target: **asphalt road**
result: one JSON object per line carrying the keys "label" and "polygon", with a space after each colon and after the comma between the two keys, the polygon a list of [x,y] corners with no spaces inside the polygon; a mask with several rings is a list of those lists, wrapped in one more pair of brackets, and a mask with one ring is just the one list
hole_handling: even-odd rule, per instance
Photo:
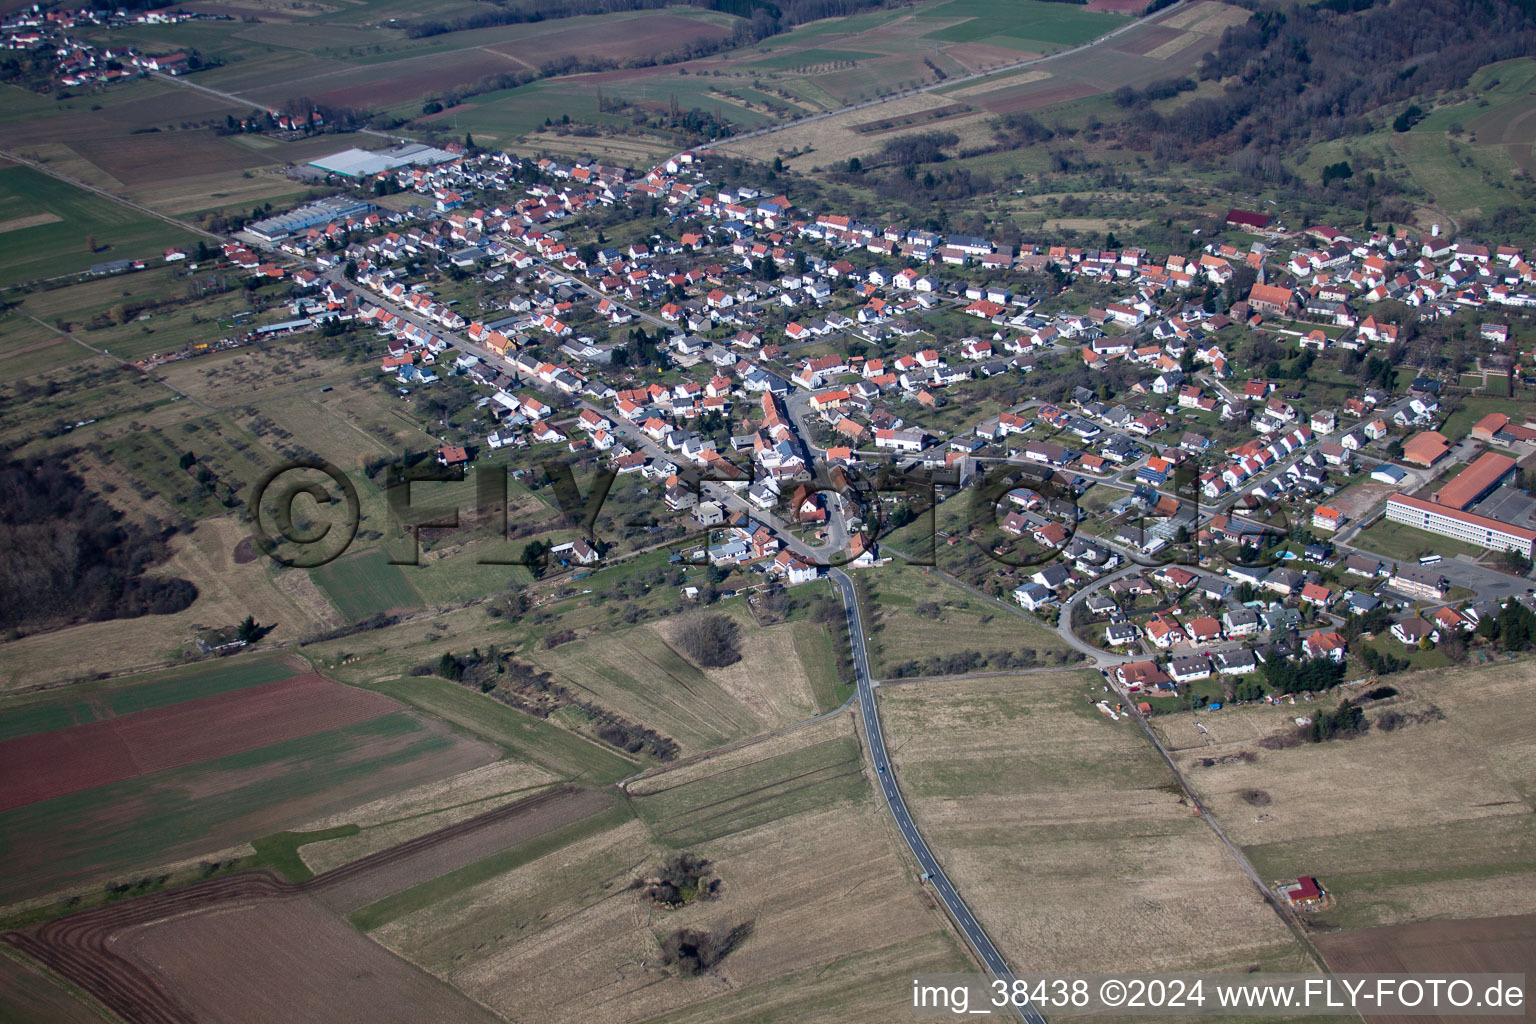
{"label": "asphalt road", "polygon": [[[857,696],[867,744],[876,765],[880,787],[898,828],[920,866],[957,925],[990,972],[1011,985],[1014,977],[1006,962],[956,890],[932,853],[912,819],[891,770],[876,706],[867,656],[864,630],[852,582],[841,569],[830,569],[829,575],[840,594],[848,620],[857,687]],[[1046,1024],[1043,1017],[1031,1004],[1017,1009],[1021,1018],[1031,1024]]]}

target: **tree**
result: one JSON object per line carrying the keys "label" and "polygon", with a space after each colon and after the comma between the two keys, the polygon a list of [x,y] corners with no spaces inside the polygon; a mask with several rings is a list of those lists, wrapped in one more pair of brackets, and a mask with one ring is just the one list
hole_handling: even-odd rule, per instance
{"label": "tree", "polygon": [[463,667],[459,660],[449,652],[445,652],[439,660],[436,671],[439,676],[456,682],[462,679],[463,673]]}
{"label": "tree", "polygon": [[682,652],[702,668],[725,667],[741,660],[739,647],[740,625],[734,620],[724,615],[699,612],[683,617],[675,635],[675,641]]}
{"label": "tree", "polygon": [[1326,741],[1340,736],[1347,737],[1364,733],[1368,727],[1362,709],[1347,700],[1343,700],[1331,714],[1320,711],[1314,715],[1306,737],[1315,743]]}
{"label": "tree", "polygon": [[236,638],[245,643],[252,643],[261,638],[263,632],[252,616],[248,615],[237,627]]}
{"label": "tree", "polygon": [[1353,170],[1348,161],[1342,161],[1327,165],[1322,169],[1321,182],[1324,187],[1337,180],[1347,180],[1353,177]]}
{"label": "tree", "polygon": [[541,541],[535,539],[529,541],[524,547],[522,553],[522,561],[536,578],[541,575],[547,561],[548,547]]}
{"label": "tree", "polygon": [[1499,553],[1496,557],[1496,561],[1499,567],[1505,571],[1524,576],[1530,574],[1532,567],[1532,560],[1519,552],[1514,550],[1506,550]]}
{"label": "tree", "polygon": [[851,157],[848,162],[847,171],[851,174],[859,174],[862,170],[862,161],[857,157]]}
{"label": "tree", "polygon": [[93,233],[86,236],[85,244],[87,252],[93,254],[98,251],[98,247],[96,237]]}

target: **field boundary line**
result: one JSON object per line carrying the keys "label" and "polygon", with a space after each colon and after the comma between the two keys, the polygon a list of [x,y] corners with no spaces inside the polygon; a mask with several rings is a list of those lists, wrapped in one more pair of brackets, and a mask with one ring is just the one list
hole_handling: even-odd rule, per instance
{"label": "field boundary line", "polygon": [[1246,855],[1228,836],[1193,789],[1146,718],[1133,703],[1127,701],[1127,709],[1173,774],[1183,792],[1244,873],[1254,884],[1303,949],[1325,975],[1332,976],[1332,972],[1322,954],[1307,936],[1304,925],[1281,903],[1276,895],[1264,881]]}
{"label": "field boundary line", "polygon": [[53,169],[40,162],[27,158],[8,150],[0,149],[0,157],[22,164],[72,186],[85,190],[177,227],[216,241],[222,244],[225,240],[219,235],[137,203],[124,197],[74,178]]}
{"label": "field boundary line", "polygon": [[655,766],[619,780],[614,784],[628,795],[628,785],[633,782],[654,777],[675,769],[700,763],[710,758],[727,754],[782,736],[816,723],[830,719],[848,710],[855,698],[851,695],[844,703],[835,709],[770,731],[738,739],[724,745],[664,764]]}

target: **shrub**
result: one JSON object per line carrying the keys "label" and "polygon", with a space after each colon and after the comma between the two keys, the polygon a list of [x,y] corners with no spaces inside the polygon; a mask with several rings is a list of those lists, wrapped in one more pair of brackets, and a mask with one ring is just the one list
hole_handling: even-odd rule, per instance
{"label": "shrub", "polygon": [[719,964],[730,953],[749,937],[753,929],[753,923],[749,921],[733,927],[727,927],[723,921],[706,930],[679,929],[668,936],[661,943],[663,964],[677,966],[688,974],[699,975]]}

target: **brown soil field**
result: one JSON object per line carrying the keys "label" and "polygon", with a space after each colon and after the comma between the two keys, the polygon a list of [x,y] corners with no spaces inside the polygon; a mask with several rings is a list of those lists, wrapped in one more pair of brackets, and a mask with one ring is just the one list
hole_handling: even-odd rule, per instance
{"label": "brown soil field", "polygon": [[241,170],[272,163],[271,157],[206,131],[194,132],[177,131],[135,135],[123,138],[83,139],[71,143],[72,149],[129,187],[162,180],[169,174],[178,177]]}
{"label": "brown soil field", "polygon": [[[74,983],[129,1021],[157,1024],[268,1024],[272,1021],[335,1022],[338,1006],[346,1006],[348,1019],[452,1024],[496,1021],[496,1016],[371,942],[325,908],[341,893],[390,892],[460,866],[459,858],[474,851],[476,833],[492,836],[479,845],[497,850],[510,822],[542,820],[553,808],[592,806],[592,793],[567,787],[456,825],[294,886],[265,871],[244,873],[108,905],[6,934],[3,939]],[[598,802],[611,802],[612,796],[598,793]],[[375,989],[389,996],[376,1003]]]}
{"label": "brown soil field", "polygon": [[[119,803],[107,805],[89,799],[95,791],[80,795],[87,810],[71,814],[71,803],[51,802],[9,812],[22,817],[4,851],[4,874],[0,874],[0,903],[99,891],[101,883],[206,858],[259,837],[300,827],[306,822],[435,779],[447,778],[494,760],[501,752],[490,744],[468,738],[436,719],[404,713],[417,727],[406,734],[351,740],[332,758],[325,752],[270,760],[258,766],[211,770],[201,766],[173,771],[163,782],[156,777],[137,781]],[[314,771],[319,761],[336,767],[338,775],[317,780]],[[242,809],[229,804],[241,792],[252,792],[255,805]],[[347,771],[353,762],[369,765],[366,771]],[[279,787],[277,794],[263,791],[266,786]]]}
{"label": "brown soil field", "polygon": [[355,835],[303,845],[299,854],[313,872],[321,873],[429,833],[502,807],[556,781],[554,777],[536,766],[516,761],[499,761],[441,781],[428,784],[306,824],[297,831],[315,831],[339,825],[356,824],[362,829]]}
{"label": "brown soil field", "polygon": [[1345,973],[1409,973],[1430,971],[1477,973],[1524,972],[1536,963],[1536,914],[1416,923],[1317,936],[1315,940],[1334,970]]}
{"label": "brown soil field", "polygon": [[872,121],[850,125],[851,130],[864,134],[881,134],[919,124],[925,124],[973,109],[964,103],[957,102],[929,110],[897,117],[879,119]]}
{"label": "brown soil field", "polygon": [[1178,29],[1159,26],[1148,29],[1134,35],[1130,40],[1115,44],[1114,48],[1123,52],[1136,55],[1143,55],[1183,35]]}
{"label": "brown soil field", "polygon": [[283,82],[270,78],[220,83],[255,101],[276,104],[298,93],[310,95],[318,102],[347,106],[376,108],[409,102],[434,92],[504,72],[526,70],[565,56],[624,61],[671,50],[690,40],[720,38],[729,34],[730,29],[697,19],[667,14],[624,19],[623,25],[608,23],[606,31],[594,31],[592,23],[555,29],[524,26],[519,38],[363,66],[315,65],[314,71],[289,75]]}
{"label": "brown soil field", "polygon": [[992,114],[1007,114],[1032,110],[1097,94],[1101,89],[1086,82],[1061,82],[1047,88],[1035,88],[1030,85],[1012,87],[990,94],[984,94],[975,98]]}
{"label": "brown soil field", "polygon": [[441,55],[408,59],[391,63],[327,73],[291,84],[249,89],[246,94],[263,102],[277,103],[298,89],[309,90],[316,102],[360,108],[372,103],[375,108],[412,101],[436,91],[476,81],[481,78],[522,68],[515,61],[484,49],[453,52],[449,61]]}
{"label": "brown soil field", "polygon": [[22,963],[8,955],[0,955],[0,1019],[10,1024],[102,1024],[102,1016],[45,976],[32,965]]}
{"label": "brown soil field", "polygon": [[268,1024],[276,1020],[298,1024],[331,1024],[339,1019],[400,1024],[491,1024],[498,1017],[467,997],[362,936],[314,900],[300,897],[237,904],[211,913],[191,914],[133,929],[116,942],[120,950],[169,986],[197,1020],[206,1024]]}
{"label": "brown soil field", "polygon": [[[1437,975],[1456,973],[1528,973],[1536,962],[1536,914],[1453,921],[1435,921],[1316,936],[1315,941],[1333,970],[1342,973],[1423,973]],[[1372,1015],[1368,1019],[1391,1024],[1427,1024],[1438,1021],[1482,1021],[1490,1018],[1455,1015]]]}
{"label": "brown soil field", "polygon": [[509,847],[601,811],[616,801],[609,790],[582,790],[562,786],[406,842],[321,875],[310,884],[320,901],[340,913],[349,913],[426,879],[434,878]]}
{"label": "brown soil field", "polygon": [[972,71],[982,71],[988,68],[1011,64],[1041,56],[1037,53],[1017,50],[983,43],[960,43],[944,48],[945,55],[957,61]]}
{"label": "brown soil field", "polygon": [[380,694],[351,688],[312,674],[51,732],[24,736],[0,744],[0,775],[9,782],[0,794],[0,811],[171,768],[184,766],[372,719],[401,708],[397,702]]}
{"label": "brown soil field", "polygon": [[495,44],[487,48],[498,53],[529,62],[535,67],[556,57],[570,54],[589,58],[622,61],[669,51],[693,40],[722,38],[731,34],[728,28],[692,18],[666,14],[630,19],[610,32],[594,32],[590,26],[542,33],[533,38]]}

